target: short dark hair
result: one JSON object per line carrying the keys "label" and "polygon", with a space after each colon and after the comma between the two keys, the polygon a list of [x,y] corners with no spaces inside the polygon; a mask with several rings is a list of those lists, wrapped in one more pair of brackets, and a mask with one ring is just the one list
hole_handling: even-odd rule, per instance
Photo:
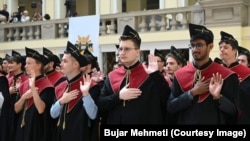
{"label": "short dark hair", "polygon": [[49,14],[45,14],[44,17],[46,20],[50,20],[50,15]]}

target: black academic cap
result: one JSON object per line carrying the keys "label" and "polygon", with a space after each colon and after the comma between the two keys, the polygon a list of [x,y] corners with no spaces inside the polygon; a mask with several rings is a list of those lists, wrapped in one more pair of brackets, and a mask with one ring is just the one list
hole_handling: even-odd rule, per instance
{"label": "black academic cap", "polygon": [[60,60],[58,56],[54,54],[53,53],[53,52],[48,49],[44,47],[43,48],[43,54],[49,61],[53,61],[57,67],[58,66],[59,66],[61,61]]}
{"label": "black academic cap", "polygon": [[236,47],[238,47],[238,41],[230,34],[223,31],[220,32],[221,36],[221,41],[219,42],[225,41],[223,42],[228,42],[235,46]]}
{"label": "black academic cap", "polygon": [[154,56],[156,56],[160,57],[162,61],[166,62],[165,59],[164,55],[163,54],[160,50],[156,49],[154,51]]}
{"label": "black academic cap", "polygon": [[186,61],[184,56],[180,53],[180,51],[173,46],[171,46],[170,53],[173,55],[181,62],[183,66],[186,65]]}
{"label": "black academic cap", "polygon": [[119,49],[119,44],[115,44],[116,49]]}
{"label": "black academic cap", "polygon": [[12,61],[21,62],[23,66],[25,66],[26,58],[26,56],[23,56],[18,52],[14,50],[13,49],[11,55],[13,55],[9,58],[10,62],[12,59]]}
{"label": "black academic cap", "polygon": [[243,47],[239,46],[238,47],[238,53],[239,55],[242,54],[246,54],[244,55],[249,54],[250,54],[250,51],[247,49]]}
{"label": "black academic cap", "polygon": [[138,44],[140,48],[141,40],[141,39],[137,31],[136,31],[128,25],[127,24],[124,28],[123,33],[120,38],[121,40],[126,39],[130,39],[128,38],[133,39],[138,43]]}
{"label": "black academic cap", "polygon": [[35,50],[31,49],[32,48],[25,47],[26,55],[26,57],[30,57],[36,60],[41,62],[41,63],[45,65],[50,62],[49,61],[49,60],[41,54]]}
{"label": "black academic cap", "polygon": [[0,65],[4,64],[3,63],[3,60],[0,56]]}
{"label": "black academic cap", "polygon": [[88,62],[85,56],[81,55],[80,52],[77,47],[76,47],[69,41],[68,40],[66,49],[65,53],[70,53],[72,57],[73,56],[79,63],[80,67],[84,67],[84,66],[88,65]]}
{"label": "black academic cap", "polygon": [[211,30],[207,29],[205,26],[193,24],[190,23],[189,26],[189,30],[191,41],[197,39],[202,39],[206,41],[206,43],[212,43],[214,38],[214,36]]}
{"label": "black academic cap", "polygon": [[5,60],[9,60],[10,57],[12,57],[8,54],[5,54],[5,57],[1,59]]}
{"label": "black academic cap", "polygon": [[18,52],[14,50],[12,50],[12,56],[15,57],[21,57],[22,55]]}
{"label": "black academic cap", "polygon": [[99,65],[97,61],[98,58],[91,53],[88,49],[89,48],[85,48],[84,53],[84,57],[85,55],[86,59],[87,57],[90,62],[88,63],[91,63],[92,67],[92,68],[96,68],[97,70],[101,69],[99,67]]}

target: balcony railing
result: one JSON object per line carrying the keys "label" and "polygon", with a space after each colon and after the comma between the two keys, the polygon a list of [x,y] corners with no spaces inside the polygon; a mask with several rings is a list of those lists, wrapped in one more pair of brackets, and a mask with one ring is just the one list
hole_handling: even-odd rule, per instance
{"label": "balcony railing", "polygon": [[[101,15],[100,24],[100,36],[122,33],[121,32],[125,24],[129,24],[140,32],[149,32],[162,31],[175,30],[186,29],[189,22],[203,24],[204,22],[204,10],[199,6],[192,6],[190,7],[185,7],[176,9],[176,8],[171,9],[153,10],[133,12],[112,14],[106,15]],[[69,19],[57,19],[59,20],[41,21],[24,23],[20,23],[0,24],[0,42],[10,42],[16,40],[38,40],[62,38],[66,38],[68,35],[68,29]]]}
{"label": "balcony railing", "polygon": [[[186,7],[174,8],[168,9],[152,10],[132,12],[112,14],[106,15],[101,15],[99,31],[101,36],[116,34],[120,34],[122,32],[124,25],[128,24],[133,27],[139,32],[166,32],[176,30],[188,29],[187,28],[188,23],[201,24],[212,26],[224,26],[233,25],[248,26],[250,25],[249,2],[242,0],[234,1],[236,0],[227,0],[227,3],[222,1],[210,0],[201,0],[200,4],[192,6]],[[68,35],[68,29],[69,19],[60,19],[56,20],[44,21],[24,23],[8,24],[0,24],[0,42],[10,42],[16,40],[42,40],[49,39],[66,38]]]}

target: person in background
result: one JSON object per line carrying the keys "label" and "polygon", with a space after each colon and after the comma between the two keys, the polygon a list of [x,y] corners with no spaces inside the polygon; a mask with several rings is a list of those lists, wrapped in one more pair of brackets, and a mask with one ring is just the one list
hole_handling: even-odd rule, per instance
{"label": "person in background", "polygon": [[[57,86],[61,83],[66,83],[66,77],[60,72],[55,70],[56,68],[56,66],[60,66],[60,62],[61,62],[58,56],[53,54],[53,52],[48,49],[44,47],[43,48],[43,56],[48,59],[48,63],[44,65],[43,71],[46,76],[51,83],[54,87],[55,88],[55,92],[54,103],[57,99],[57,94],[61,92],[59,91],[64,91],[64,89],[63,87],[59,87]],[[53,140],[57,139],[56,138],[56,126],[54,126],[52,128],[53,134]],[[53,120],[54,124],[55,125],[57,124],[57,119],[56,119]]]}
{"label": "person in background", "polygon": [[19,23],[20,21],[21,15],[17,12],[13,12],[10,17],[9,19],[9,23]]}
{"label": "person in background", "polygon": [[167,74],[165,75],[165,79],[166,79],[170,87],[172,84],[172,83],[174,76],[175,71],[181,68],[187,64],[187,62],[184,57],[183,54],[180,53],[179,50],[178,50],[173,46],[171,46],[170,52],[167,54],[165,58],[166,62],[166,70]]}
{"label": "person in background", "polygon": [[243,65],[249,68],[250,66],[250,54],[249,50],[243,47],[239,46],[238,47],[238,58],[237,56],[238,63]]}
{"label": "person in background", "polygon": [[42,21],[43,19],[43,18],[40,12],[36,12],[36,14],[35,12],[31,20],[33,22],[38,21]]}
{"label": "person in background", "polygon": [[46,141],[50,141],[52,140],[53,126],[55,126],[49,112],[55,96],[55,91],[53,86],[47,78],[43,74],[43,69],[44,65],[48,63],[48,60],[42,55],[35,50],[25,47],[26,55],[26,64],[25,66],[26,72],[29,77],[29,79],[24,82],[20,85],[19,90],[20,96],[15,104],[15,112],[19,114],[17,121],[16,132],[16,141],[35,141],[39,140]]}
{"label": "person in background", "polygon": [[8,68],[8,60],[10,56],[11,55],[6,54],[2,61],[2,69],[4,76],[5,74],[7,78],[7,80],[10,76]]}
{"label": "person in background", "polygon": [[161,74],[164,76],[166,75],[166,72],[164,68],[166,63],[166,62],[165,58],[163,54],[160,50],[156,49],[154,51],[154,55],[157,59],[158,68]]}
{"label": "person in background", "polygon": [[9,122],[10,132],[10,141],[14,141],[15,140],[15,136],[17,123],[17,119],[18,115],[15,113],[14,106],[18,97],[20,97],[19,92],[19,86],[27,80],[28,80],[28,76],[25,73],[25,62],[26,56],[23,56],[18,52],[14,50],[12,50],[12,55],[9,57],[8,62],[8,66],[9,70],[13,75],[8,79],[9,83],[10,102],[10,114],[9,118],[10,124]]}
{"label": "person in background", "polygon": [[158,68],[157,58],[151,53],[148,58],[149,60],[147,69],[145,68],[139,60],[140,55],[140,51],[141,39],[138,33],[132,28],[128,25],[126,25],[120,38],[119,47],[118,49],[119,53],[119,57],[123,66],[110,72],[106,78],[99,99],[98,103],[98,107],[100,111],[107,114],[107,119],[105,124],[110,125],[159,125],[165,123],[166,113],[166,104],[170,90],[168,85],[164,78],[159,71]]}
{"label": "person in background", "polygon": [[67,44],[66,50],[64,53],[61,63],[61,67],[62,71],[67,78],[67,83],[62,83],[57,86],[65,88],[57,93],[57,101],[53,105],[50,110],[51,117],[55,119],[58,118],[57,131],[57,136],[56,140],[65,141],[73,140],[75,141],[90,140],[90,129],[89,125],[90,121],[95,119],[98,111],[97,106],[94,101],[89,91],[92,84],[91,78],[89,74],[83,75],[80,69],[88,64],[86,57],[80,54],[80,51],[72,43],[68,41]]}
{"label": "person in background", "polygon": [[116,49],[117,49],[115,62],[114,62],[113,66],[113,70],[118,68],[122,66],[119,56],[118,50],[119,48],[119,44],[115,44]]}
{"label": "person in background", "polygon": [[218,125],[237,124],[237,107],[235,103],[235,97],[238,93],[238,86],[239,82],[236,73],[224,67],[219,64],[212,61],[209,55],[214,46],[213,44],[214,36],[211,30],[207,29],[205,26],[193,24],[189,23],[190,43],[190,49],[192,50],[193,62],[188,64],[182,68],[175,71],[172,87],[171,85],[171,94],[167,106],[167,110],[171,113],[177,114],[177,124],[182,125]]}
{"label": "person in background", "polygon": [[219,43],[219,49],[220,57],[223,62],[223,66],[230,69],[235,72],[236,72],[239,78],[240,83],[238,84],[239,86],[239,93],[235,96],[237,96],[238,116],[238,123],[241,124],[250,124],[250,110],[249,112],[250,105],[249,100],[250,102],[250,69],[238,63],[237,57],[237,53],[239,50],[238,41],[230,34],[223,31],[220,32],[221,35],[221,39]]}
{"label": "person in background", "polygon": [[29,14],[27,10],[24,10],[22,15],[21,18],[21,23],[23,23],[30,22],[30,18]]}
{"label": "person in background", "polygon": [[45,14],[43,18],[44,18],[44,20],[48,21],[48,20],[52,19],[51,18],[49,14]]}
{"label": "person in background", "polygon": [[[95,103],[97,105],[98,100],[100,93],[101,88],[103,87],[104,77],[101,71],[100,70],[99,65],[97,61],[98,58],[91,53],[88,48],[86,48],[80,53],[85,57],[86,57],[88,64],[85,66],[80,68],[83,75],[90,75],[93,83],[92,84],[90,88],[89,92]],[[90,120],[90,140],[93,141],[99,141],[99,125],[102,121],[104,119],[99,110],[96,117],[94,120]]]}
{"label": "person in background", "polygon": [[0,90],[0,141],[9,141],[9,121],[10,103],[10,99],[9,88],[8,81],[5,75],[0,71],[0,85],[1,83]]}
{"label": "person in background", "polygon": [[44,72],[47,77],[50,81],[54,87],[58,87],[56,86],[62,82],[67,80],[65,76],[60,72],[55,70],[58,65],[59,67],[61,62],[58,56],[54,54],[53,53],[53,52],[48,49],[44,47],[43,48],[43,54],[49,61],[49,63],[44,66]]}
{"label": "person in background", "polygon": [[9,20],[10,15],[8,11],[7,10],[7,4],[3,4],[3,8],[4,9],[0,10],[0,15],[2,15],[7,18],[6,19],[4,22],[7,23]]}

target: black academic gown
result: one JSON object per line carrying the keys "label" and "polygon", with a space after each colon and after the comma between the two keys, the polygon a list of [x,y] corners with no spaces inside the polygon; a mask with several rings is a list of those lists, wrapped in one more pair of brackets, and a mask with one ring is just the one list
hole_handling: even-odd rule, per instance
{"label": "black academic gown", "polygon": [[[80,81],[83,81],[82,76],[82,74],[79,74],[67,82],[68,92],[73,90],[76,89],[79,91],[77,98],[73,100],[68,103],[63,105],[63,108],[58,121],[59,124],[57,130],[57,141],[70,141],[68,140],[77,141],[86,141],[90,140],[90,134],[91,136],[90,129],[90,121],[85,109],[84,110],[82,98],[82,94],[80,90]],[[63,94],[64,93],[60,93],[56,95],[58,96],[58,100]],[[62,83],[58,85],[62,85],[65,83]]]}
{"label": "black academic gown", "polygon": [[10,108],[9,103],[10,105],[10,100],[9,87],[7,78],[1,73],[0,74],[0,82],[1,86],[0,87],[0,91],[1,91],[4,98],[4,102],[2,106],[0,118],[0,141],[8,141],[9,133],[9,129],[8,131],[9,127],[8,123],[9,121],[9,114]]}
{"label": "black academic gown", "polygon": [[[19,92],[15,93],[10,95],[10,112],[9,119],[10,133],[9,137],[10,141],[14,141],[15,140],[15,136],[17,123],[17,118],[18,116],[16,112],[15,114],[14,106],[17,100],[17,97],[19,97]],[[28,76],[22,72],[20,73],[12,76],[8,79],[10,87],[11,85],[16,86],[16,83],[17,79],[20,79],[21,83],[26,81],[28,78]]]}
{"label": "black academic gown", "polygon": [[239,89],[240,87],[239,93],[237,97],[237,104],[239,113],[238,114],[238,123],[241,124],[250,124],[250,69],[242,65],[237,62],[233,63],[228,67],[233,71],[236,72],[241,80]]}
{"label": "black academic gown", "polygon": [[[110,72],[108,76],[105,80],[104,85],[101,91],[101,94],[99,98],[99,103],[98,107],[102,112],[107,113],[107,119],[106,124],[113,125],[130,125],[128,124],[137,125],[147,125],[164,124],[166,116],[166,102],[170,92],[170,88],[164,78],[159,71],[154,72],[151,74],[147,74],[144,69],[141,63],[137,61],[137,63],[129,68],[121,67]],[[126,69],[131,71],[129,78],[130,88],[138,88],[142,91],[141,95],[136,99],[126,101],[124,106],[124,101],[119,99],[119,91],[125,86],[126,74]]]}
{"label": "black academic gown", "polygon": [[[90,141],[99,141],[99,131],[100,117],[100,113],[98,112],[97,116],[94,120],[90,119],[89,118],[90,122]],[[89,91],[89,92],[93,100],[94,100],[97,106],[98,103],[98,99],[100,94],[101,86],[103,85],[99,85],[100,83],[99,84],[95,83],[94,82]]]}
{"label": "black academic gown", "polygon": [[[54,86],[55,90],[55,94],[54,101],[58,101],[57,100],[56,94],[60,92],[57,91],[64,91],[64,90],[66,86],[66,84],[64,85],[59,85],[62,83],[66,83],[66,79],[67,80],[65,76],[62,73],[55,70],[53,70],[49,72],[46,75],[46,76],[53,86]],[[56,138],[56,134],[58,133],[56,133],[57,129],[56,131],[56,126],[54,126],[52,130],[53,134],[53,140],[57,139]],[[52,124],[56,125],[58,120],[58,118],[54,119],[53,120],[54,123]]]}
{"label": "black academic gown", "polygon": [[177,113],[177,124],[186,125],[184,124],[199,125],[205,125],[210,124],[214,125],[219,124],[237,124],[237,108],[235,102],[235,97],[237,96],[239,88],[238,89],[239,82],[236,73],[230,70],[225,68],[219,64],[214,62],[210,59],[208,62],[199,68],[201,71],[202,76],[205,76],[205,80],[211,78],[212,74],[220,73],[224,79],[224,83],[221,92],[222,96],[223,95],[219,101],[213,99],[212,95],[207,92],[203,94],[198,96],[194,96],[193,99],[189,97],[188,92],[192,87],[195,72],[198,68],[193,62],[175,72],[175,75],[171,89],[171,94],[168,103],[168,111],[172,113]]}
{"label": "black academic gown", "polygon": [[[51,141],[52,139],[52,127],[57,125],[52,122],[53,120],[50,115],[50,109],[53,102],[53,100],[55,96],[54,88],[47,78],[42,75],[37,77],[36,76],[35,86],[38,87],[39,91],[39,95],[46,105],[46,107],[44,113],[40,114],[38,112],[35,106],[34,102],[32,98],[26,101],[25,108],[27,110],[22,110],[19,115],[18,117],[16,133],[16,141]],[[20,90],[20,95],[24,94],[29,88],[29,80],[26,80],[20,87],[19,92]],[[25,124],[21,128],[22,123],[22,119],[24,119]]]}

